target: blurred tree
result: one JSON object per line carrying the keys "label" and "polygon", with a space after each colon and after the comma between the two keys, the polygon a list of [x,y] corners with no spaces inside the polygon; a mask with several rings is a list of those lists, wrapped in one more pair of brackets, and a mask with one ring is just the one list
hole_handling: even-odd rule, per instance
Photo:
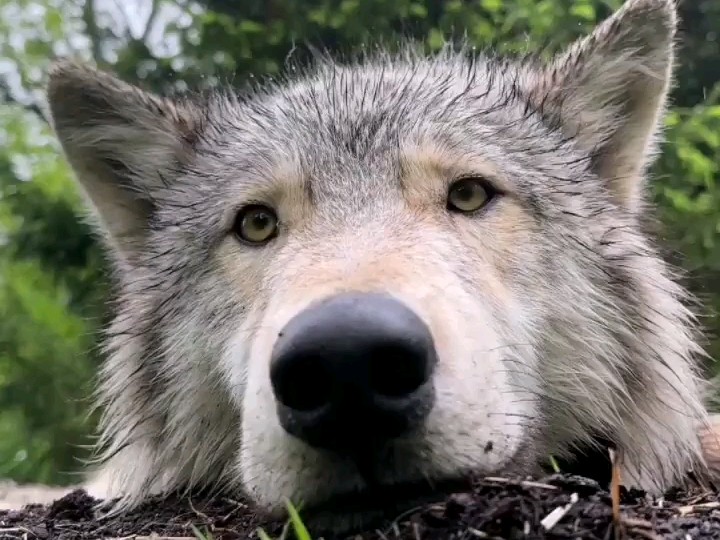
{"label": "blurred tree", "polygon": [[682,82],[677,85],[674,94],[676,104],[680,106],[689,107],[707,99],[707,94],[720,80],[720,64],[717,60],[720,56],[720,3],[715,0],[685,0],[679,3],[681,22],[680,38],[681,48],[680,63],[677,80]]}
{"label": "blurred tree", "polygon": [[[541,47],[550,53],[579,35],[619,6],[623,0],[143,0],[0,0],[0,273],[0,474],[23,481],[68,482],[75,479],[66,472],[79,469],[75,458],[87,455],[77,445],[88,442],[94,419],[85,417],[92,377],[100,357],[94,345],[107,312],[102,305],[108,290],[107,269],[97,244],[84,222],[70,173],[44,120],[41,91],[49,59],[56,55],[75,54],[157,91],[175,91],[212,86],[222,79],[241,84],[255,77],[280,73],[290,56],[302,63],[310,57],[310,45],[335,51],[356,51],[382,41],[391,46],[403,35],[420,40],[430,51],[438,48],[447,36],[466,37],[473,45],[520,53]],[[720,105],[718,101],[720,4],[715,0],[684,0],[680,5],[683,23],[680,69],[667,129],[668,142],[656,167],[652,192],[659,209],[663,244],[674,261],[691,272],[693,289],[706,301],[706,323],[713,336],[720,330],[720,322],[713,314],[720,305],[720,248],[716,240],[720,225],[720,193],[716,181],[720,164]],[[711,354],[720,356],[720,339],[710,342]]]}

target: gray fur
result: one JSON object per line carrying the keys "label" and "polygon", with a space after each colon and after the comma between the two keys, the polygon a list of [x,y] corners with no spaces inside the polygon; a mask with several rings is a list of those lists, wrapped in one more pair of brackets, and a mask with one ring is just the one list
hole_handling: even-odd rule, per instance
{"label": "gray fur", "polygon": [[[177,101],[156,97],[68,59],[54,64],[48,94],[55,128],[113,258],[120,290],[98,394],[103,413],[98,451],[99,481],[109,495],[122,494],[121,509],[135,505],[150,493],[197,486],[219,486],[246,492],[273,511],[282,507],[283,496],[311,505],[363,486],[363,480],[343,458],[308,448],[282,432],[275,417],[267,370],[268,352],[281,325],[310,302],[342,290],[384,290],[401,298],[429,323],[439,347],[438,402],[424,429],[397,442],[377,463],[376,477],[389,484],[421,479],[440,480],[471,471],[499,473],[514,467],[529,472],[551,452],[559,454],[599,433],[617,442],[626,452],[626,479],[655,493],[682,479],[688,469],[704,467],[697,431],[707,420],[697,362],[702,353],[687,296],[643,232],[645,172],[655,150],[672,69],[675,11],[672,0],[630,0],[608,21],[549,65],[446,50],[430,58],[408,51],[344,63],[325,60],[304,73],[240,96],[221,90],[204,99]],[[277,207],[282,225],[279,237],[263,248],[243,246],[229,233],[236,210],[250,200]],[[503,194],[478,216],[449,215],[444,207],[448,182],[466,173],[485,175]]]}

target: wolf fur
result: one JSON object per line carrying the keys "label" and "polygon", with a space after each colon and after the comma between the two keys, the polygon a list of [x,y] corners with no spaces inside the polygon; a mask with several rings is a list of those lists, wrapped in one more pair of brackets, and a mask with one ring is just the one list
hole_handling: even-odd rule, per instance
{"label": "wolf fur", "polygon": [[[470,473],[532,472],[549,454],[564,455],[600,434],[625,450],[624,481],[656,493],[681,480],[687,471],[705,467],[697,430],[707,422],[696,321],[688,305],[689,297],[643,231],[647,208],[646,171],[656,153],[673,68],[676,12],[673,0],[628,0],[613,16],[553,60],[502,58],[447,49],[427,57],[409,48],[346,62],[323,59],[300,73],[241,94],[228,90],[181,98],[159,97],[71,59],[54,62],[47,89],[54,128],[85,196],[90,215],[111,257],[119,291],[99,385],[100,427],[97,482],[127,510],[151,494],[211,485],[245,493],[272,512],[282,508],[284,497],[312,508],[342,494],[364,490],[367,481],[346,457],[313,448],[284,433],[277,419],[268,373],[269,354],[283,325],[304,307],[343,290],[388,292],[413,309],[430,327],[440,358],[434,378],[437,400],[423,428],[395,440],[374,460],[374,477],[380,485],[451,479]],[[251,201],[272,206],[280,217],[279,235],[264,246],[245,246],[230,232],[237,210]],[[468,174],[485,177],[499,193],[485,209],[472,215],[449,214],[445,205],[450,182]]]}

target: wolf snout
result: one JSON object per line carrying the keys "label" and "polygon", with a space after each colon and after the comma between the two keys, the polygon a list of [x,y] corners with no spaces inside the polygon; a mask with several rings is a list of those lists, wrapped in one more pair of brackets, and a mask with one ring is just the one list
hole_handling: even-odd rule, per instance
{"label": "wolf snout", "polygon": [[376,293],[344,293],[311,305],[291,319],[280,333],[271,357],[270,376],[280,422],[284,429],[312,446],[350,452],[370,444],[381,443],[419,426],[432,409],[434,398],[432,375],[438,359],[429,327],[411,309],[390,296]]}

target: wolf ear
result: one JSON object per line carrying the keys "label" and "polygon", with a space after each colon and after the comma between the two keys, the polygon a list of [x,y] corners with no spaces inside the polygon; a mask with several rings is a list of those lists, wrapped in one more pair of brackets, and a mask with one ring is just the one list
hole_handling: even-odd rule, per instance
{"label": "wolf ear", "polygon": [[120,80],[111,75],[70,60],[59,60],[52,65],[49,76],[48,97],[51,120],[64,152],[80,183],[90,209],[97,219],[99,228],[109,245],[121,260],[131,260],[141,245],[147,230],[148,219],[154,207],[156,194],[175,168],[192,157],[193,144],[199,133],[201,118],[198,110],[190,104],[158,97]]}
{"label": "wolf ear", "polygon": [[618,203],[634,213],[643,202],[643,181],[644,173],[656,149],[656,139],[664,111],[671,81],[674,58],[674,43],[677,20],[674,0],[629,0],[612,16],[597,26],[592,34],[578,41],[554,59],[549,65],[529,72],[523,87],[532,102],[561,125],[565,131],[582,149],[593,155],[593,170],[607,182]]}

